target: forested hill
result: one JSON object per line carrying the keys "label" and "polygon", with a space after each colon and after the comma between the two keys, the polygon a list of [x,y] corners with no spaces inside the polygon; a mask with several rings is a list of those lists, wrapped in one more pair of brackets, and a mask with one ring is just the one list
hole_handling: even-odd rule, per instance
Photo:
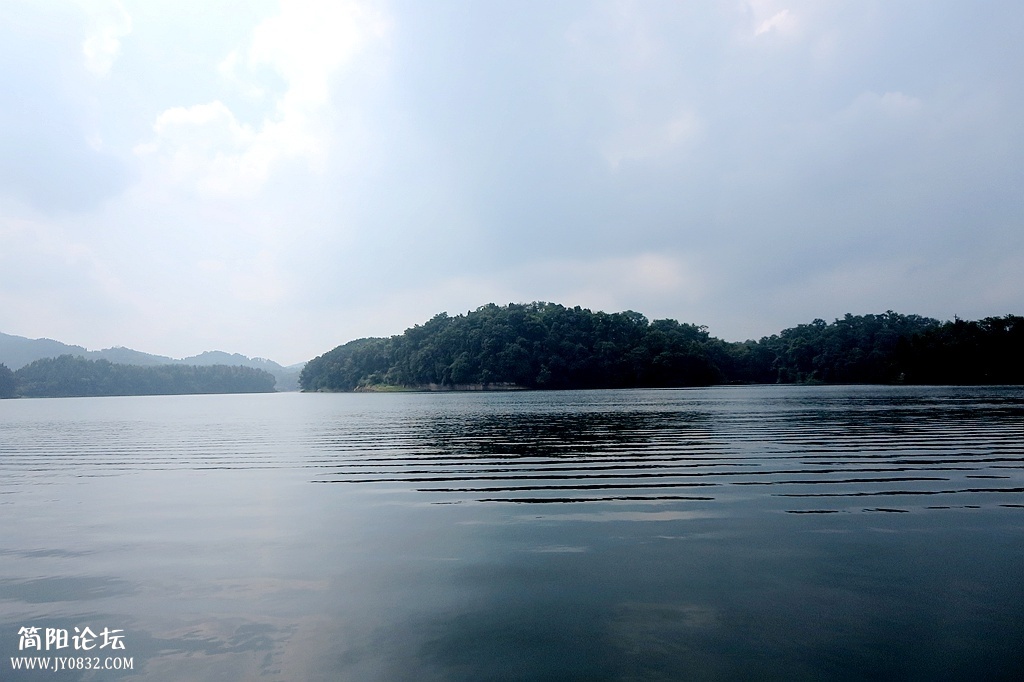
{"label": "forested hill", "polygon": [[527,304],[487,305],[454,318],[443,313],[394,337],[361,339],[344,344],[308,362],[299,380],[303,390],[344,391],[389,388],[573,388],[697,386],[724,383],[792,383],[797,382],[967,384],[982,383],[1024,384],[1024,318],[1012,315],[969,321],[940,322],[934,319],[888,312],[880,315],[846,316],[831,323],[816,320],[755,341],[727,342],[711,337],[705,327],[668,320],[651,321],[637,312],[606,313],[539,302]]}
{"label": "forested hill", "polygon": [[176,365],[142,366],[112,363],[106,360],[91,360],[70,355],[37,360],[13,372],[4,365],[0,365],[0,397],[51,397],[236,393],[274,392],[276,379],[267,371],[241,366],[213,365],[208,366]]}
{"label": "forested hill", "polygon": [[298,390],[298,378],[301,367],[297,366],[284,367],[269,359],[256,357],[252,358],[236,353],[228,353],[221,351],[207,351],[200,354],[178,359],[144,352],[124,347],[115,347],[92,351],[77,345],[71,345],[51,339],[32,339],[0,332],[0,363],[15,371],[37,360],[58,357],[64,355],[79,356],[89,360],[105,360],[118,365],[150,366],[175,364],[200,366],[219,365],[250,367],[267,371],[276,378],[276,389],[281,391]]}

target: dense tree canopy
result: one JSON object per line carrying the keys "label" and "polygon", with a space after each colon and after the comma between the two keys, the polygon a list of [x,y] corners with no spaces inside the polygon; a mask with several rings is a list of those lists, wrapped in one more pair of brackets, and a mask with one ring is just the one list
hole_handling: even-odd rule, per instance
{"label": "dense tree canopy", "polygon": [[0,363],[0,398],[7,398],[16,395],[16,381],[13,372],[4,364]]}
{"label": "dense tree canopy", "polygon": [[546,303],[487,305],[465,315],[450,317],[444,313],[389,339],[361,339],[339,347],[309,362],[299,380],[304,390],[350,390],[374,385],[427,386],[513,385],[531,388],[555,388],[706,385],[721,379],[705,349],[708,339],[706,329],[669,320],[648,321],[643,315],[630,311],[610,314]]}
{"label": "dense tree canopy", "polygon": [[829,324],[820,319],[785,330],[778,334],[761,340],[761,374],[756,380],[782,383],[816,381],[831,383],[887,383],[898,381],[905,372],[898,349],[900,342],[938,328],[941,324],[936,320],[913,315],[901,315],[890,311],[881,315],[846,316]]}
{"label": "dense tree canopy", "polygon": [[104,360],[88,360],[78,356],[64,355],[59,357],[42,359],[33,362],[14,373],[17,394],[27,397],[49,397],[229,393],[274,392],[274,377],[265,371],[243,366],[214,365],[210,366],[172,365],[141,366],[117,364]]}
{"label": "dense tree canopy", "polygon": [[1024,345],[1024,318],[1013,316],[970,322],[942,323],[934,319],[888,312],[880,315],[846,316],[830,324],[818,319],[757,341],[730,343],[710,337],[704,327],[666,319],[651,321],[637,312],[605,313],[544,303],[489,305],[453,318],[443,313],[394,337],[357,339],[308,362],[299,382],[304,390],[348,391],[388,386],[420,388],[520,387],[537,388],[657,387],[710,385],[716,383],[783,383],[806,382],[851,383],[1024,383],[1020,356]]}
{"label": "dense tree canopy", "polygon": [[1009,315],[1004,317],[991,317],[976,321],[955,320],[904,340],[897,350],[898,361],[904,373],[903,380],[914,383],[941,384],[1024,384],[1024,317]]}

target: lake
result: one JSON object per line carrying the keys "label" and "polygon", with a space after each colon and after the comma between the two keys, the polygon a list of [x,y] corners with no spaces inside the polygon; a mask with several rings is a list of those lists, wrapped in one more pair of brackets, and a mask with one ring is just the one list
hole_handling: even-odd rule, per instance
{"label": "lake", "polygon": [[[1024,666],[1024,399],[1023,388],[763,386],[700,389],[554,392],[240,395],[0,400],[0,679],[135,680],[447,680],[1019,679]],[[25,656],[130,658],[131,670],[14,671],[12,658]]]}

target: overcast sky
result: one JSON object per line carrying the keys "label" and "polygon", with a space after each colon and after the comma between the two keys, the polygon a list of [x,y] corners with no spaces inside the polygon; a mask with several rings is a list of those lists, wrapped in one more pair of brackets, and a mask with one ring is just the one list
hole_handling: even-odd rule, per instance
{"label": "overcast sky", "polygon": [[485,304],[544,300],[611,312],[628,309],[706,326],[727,341],[757,338],[813,319],[890,310],[948,319],[1024,313],[1024,2],[767,0],[595,2],[153,0],[5,1],[0,4],[0,331],[100,348],[120,345],[179,358],[215,348],[295,364],[357,337],[393,335],[442,311],[457,315]]}

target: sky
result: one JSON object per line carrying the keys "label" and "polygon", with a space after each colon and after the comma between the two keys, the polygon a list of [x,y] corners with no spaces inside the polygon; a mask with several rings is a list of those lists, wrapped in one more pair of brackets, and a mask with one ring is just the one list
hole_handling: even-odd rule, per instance
{"label": "sky", "polygon": [[625,310],[702,325],[724,340],[756,339],[811,320],[892,311],[947,320],[1024,312],[1024,2],[935,0],[481,1],[359,0],[6,0],[0,4],[0,332],[100,348],[122,346],[179,358],[217,349],[298,364],[357,337],[395,335],[443,311],[456,315],[490,303],[546,301],[610,312]]}

